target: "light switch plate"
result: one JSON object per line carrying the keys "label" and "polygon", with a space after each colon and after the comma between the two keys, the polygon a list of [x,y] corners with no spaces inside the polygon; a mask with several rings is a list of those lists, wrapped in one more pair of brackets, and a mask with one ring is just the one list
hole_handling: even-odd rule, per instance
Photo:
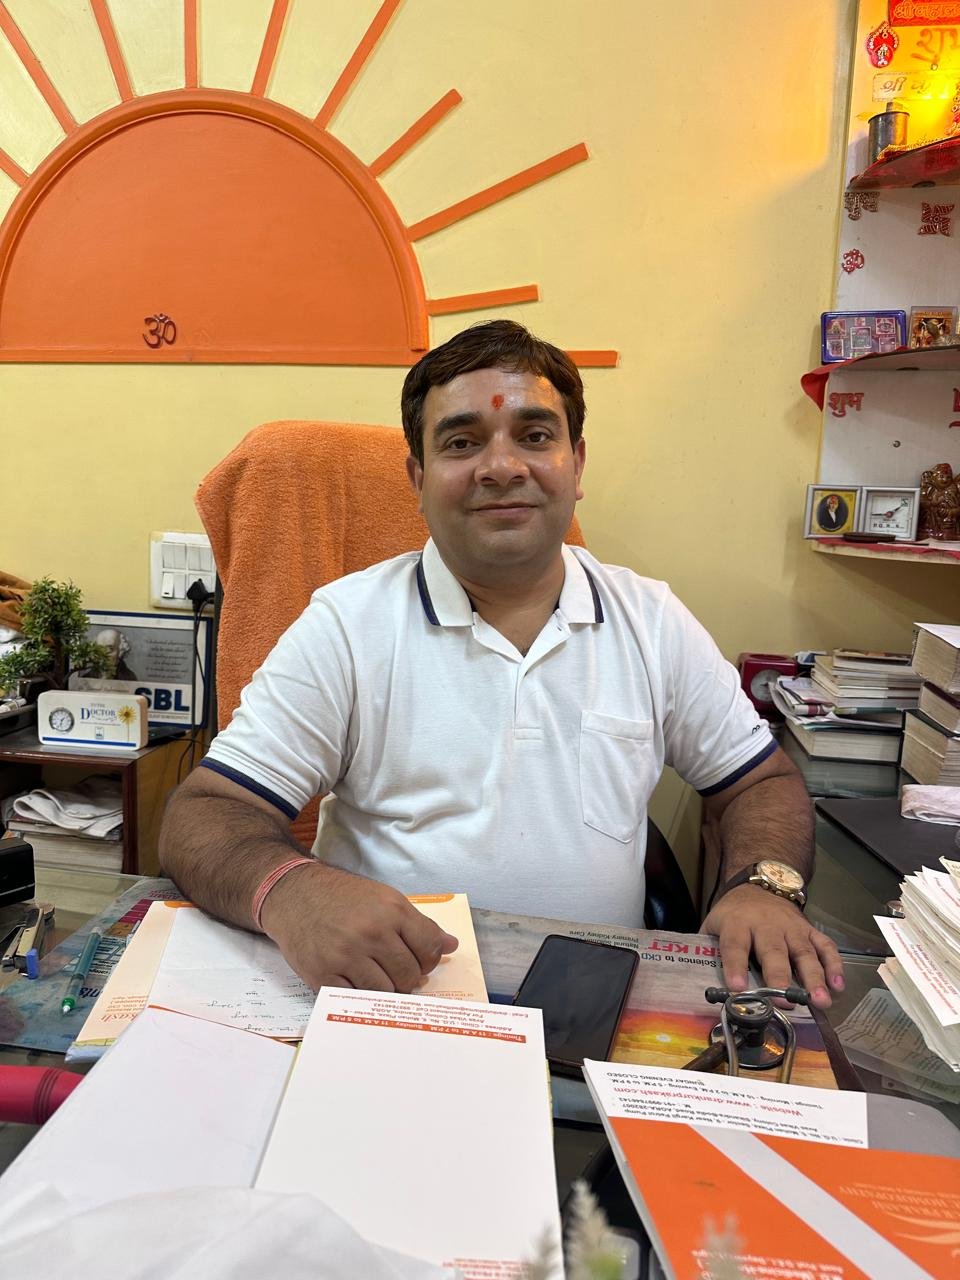
{"label": "light switch plate", "polygon": [[211,593],[214,589],[216,572],[209,540],[205,534],[171,531],[150,533],[150,596],[153,607],[174,609],[182,612],[191,608],[191,602],[185,594],[193,582],[200,579]]}

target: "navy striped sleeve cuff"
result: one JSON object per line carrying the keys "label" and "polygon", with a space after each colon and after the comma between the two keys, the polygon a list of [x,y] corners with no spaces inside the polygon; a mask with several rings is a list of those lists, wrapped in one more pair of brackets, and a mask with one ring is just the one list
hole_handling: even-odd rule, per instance
{"label": "navy striped sleeve cuff", "polygon": [[292,820],[297,818],[299,811],[268,788],[226,765],[207,757],[202,760],[199,767],[207,768],[248,790],[276,807]]}
{"label": "navy striped sleeve cuff", "polygon": [[771,739],[760,752],[741,766],[734,772],[712,786],[698,791],[699,796],[706,798],[718,793],[734,784],[751,771],[776,751],[778,744],[775,739]]}

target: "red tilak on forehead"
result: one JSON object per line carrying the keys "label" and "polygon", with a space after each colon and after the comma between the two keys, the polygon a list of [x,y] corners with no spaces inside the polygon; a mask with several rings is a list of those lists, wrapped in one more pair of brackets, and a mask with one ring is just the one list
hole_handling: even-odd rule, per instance
{"label": "red tilak on forehead", "polygon": [[499,410],[502,406],[504,402],[504,396],[501,394],[497,394],[492,397],[491,402],[492,406],[495,410]]}

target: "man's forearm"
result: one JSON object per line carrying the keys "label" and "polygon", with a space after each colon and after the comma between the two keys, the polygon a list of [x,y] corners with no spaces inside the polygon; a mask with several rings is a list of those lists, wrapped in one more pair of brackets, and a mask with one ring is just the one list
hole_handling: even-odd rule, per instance
{"label": "man's forearm", "polygon": [[285,858],[308,852],[291,837],[281,822],[266,812],[234,800],[215,796],[176,793],[168,806],[160,838],[160,859],[162,867],[187,897],[217,918],[252,929],[251,905],[257,888],[266,875]]}
{"label": "man's forearm", "polygon": [[772,858],[793,866],[808,881],[812,873],[814,860],[814,821],[812,804],[799,774],[767,778],[737,795],[725,808],[719,820],[722,856],[719,880],[721,886],[739,871],[763,858]]}

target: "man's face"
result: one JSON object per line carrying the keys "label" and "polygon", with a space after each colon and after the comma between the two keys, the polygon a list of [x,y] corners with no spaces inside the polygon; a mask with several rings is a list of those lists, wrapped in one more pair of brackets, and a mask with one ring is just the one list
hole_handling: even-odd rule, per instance
{"label": "man's face", "polygon": [[836,495],[830,495],[827,500],[827,507],[831,514],[835,512],[839,504],[839,500]]}
{"label": "man's face", "polygon": [[562,396],[547,378],[530,373],[488,368],[461,375],[445,385],[431,388],[424,402],[423,467],[409,457],[407,470],[432,536],[447,566],[460,579],[481,585],[529,575],[531,582],[557,564],[576,501],[582,496],[580,478],[586,454],[583,439],[572,449]]}

